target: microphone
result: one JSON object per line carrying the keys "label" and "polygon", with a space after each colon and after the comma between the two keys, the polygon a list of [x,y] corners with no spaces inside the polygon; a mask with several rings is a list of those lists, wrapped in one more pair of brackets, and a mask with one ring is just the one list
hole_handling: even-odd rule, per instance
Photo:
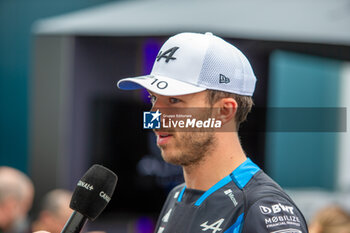
{"label": "microphone", "polygon": [[70,204],[70,208],[74,210],[71,216],[65,225],[61,232],[62,233],[79,233],[83,227],[86,223],[88,219],[92,221],[96,219],[101,213],[105,208],[110,201],[117,183],[117,177],[115,173],[108,169],[100,165],[95,164],[85,173],[83,177],[79,180],[72,197]]}

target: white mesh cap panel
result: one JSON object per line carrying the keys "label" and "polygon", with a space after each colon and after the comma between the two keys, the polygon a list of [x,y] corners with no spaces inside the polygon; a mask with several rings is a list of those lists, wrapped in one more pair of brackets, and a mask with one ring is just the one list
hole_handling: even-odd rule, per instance
{"label": "white mesh cap panel", "polygon": [[242,53],[237,49],[223,40],[215,36],[211,36],[211,42],[207,50],[203,64],[198,84],[209,89],[219,90],[242,95],[247,95],[251,96],[254,90],[256,79],[248,61]]}
{"label": "white mesh cap panel", "polygon": [[255,89],[256,82],[257,80],[255,76],[252,68],[251,65],[246,57],[240,52],[242,61],[243,63],[243,72],[244,76],[243,89],[246,92],[252,93],[249,95],[252,95]]}

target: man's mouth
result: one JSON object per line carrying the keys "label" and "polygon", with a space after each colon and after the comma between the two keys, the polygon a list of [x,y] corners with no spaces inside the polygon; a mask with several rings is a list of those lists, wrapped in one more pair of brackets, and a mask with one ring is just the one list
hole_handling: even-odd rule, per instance
{"label": "man's mouth", "polygon": [[157,144],[159,145],[163,145],[167,143],[168,143],[168,142],[173,136],[172,134],[165,132],[155,132],[157,136]]}

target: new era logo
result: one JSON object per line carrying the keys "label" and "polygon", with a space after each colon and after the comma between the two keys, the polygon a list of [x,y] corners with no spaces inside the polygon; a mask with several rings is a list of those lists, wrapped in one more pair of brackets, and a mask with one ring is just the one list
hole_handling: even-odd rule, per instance
{"label": "new era logo", "polygon": [[225,83],[226,84],[230,82],[230,79],[225,76],[222,74],[220,74],[219,79],[219,83]]}
{"label": "new era logo", "polygon": [[158,109],[156,112],[144,112],[143,117],[143,128],[146,129],[156,129],[160,128],[160,118],[161,114]]}

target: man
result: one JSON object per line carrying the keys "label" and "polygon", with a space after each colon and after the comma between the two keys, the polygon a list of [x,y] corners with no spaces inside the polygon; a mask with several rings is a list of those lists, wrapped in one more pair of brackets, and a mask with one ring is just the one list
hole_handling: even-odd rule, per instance
{"label": "man", "polygon": [[149,91],[154,112],[160,109],[170,109],[175,112],[190,108],[206,108],[208,117],[221,121],[224,130],[208,130],[200,129],[195,132],[185,132],[176,127],[169,130],[162,128],[155,130],[158,145],[165,161],[182,166],[184,175],[185,183],[175,188],[170,192],[161,212],[156,228],[156,233],[173,233],[177,232],[186,233],[202,232],[219,233],[242,233],[287,232],[294,233],[307,232],[306,223],[301,212],[283,190],[246,156],[240,144],[238,133],[240,123],[244,121],[253,104],[251,97],[254,91],[256,79],[249,63],[245,56],[236,48],[220,38],[210,33],[201,34],[193,33],[182,33],[169,38],[163,45],[154,63],[151,75],[141,77],[121,79],[118,83],[119,89],[138,89],[144,87]]}
{"label": "man", "polygon": [[44,230],[54,233],[60,233],[72,213],[72,208],[71,210],[69,206],[72,195],[71,191],[59,189],[55,189],[46,194],[42,202],[42,206],[39,214],[37,220],[33,223],[32,227],[33,231]]}
{"label": "man", "polygon": [[31,207],[33,201],[34,193],[34,187],[31,180],[23,173],[20,171],[11,167],[1,166],[0,169],[0,232],[5,233],[21,233],[30,232],[30,227],[29,222],[27,218],[27,214]]}

